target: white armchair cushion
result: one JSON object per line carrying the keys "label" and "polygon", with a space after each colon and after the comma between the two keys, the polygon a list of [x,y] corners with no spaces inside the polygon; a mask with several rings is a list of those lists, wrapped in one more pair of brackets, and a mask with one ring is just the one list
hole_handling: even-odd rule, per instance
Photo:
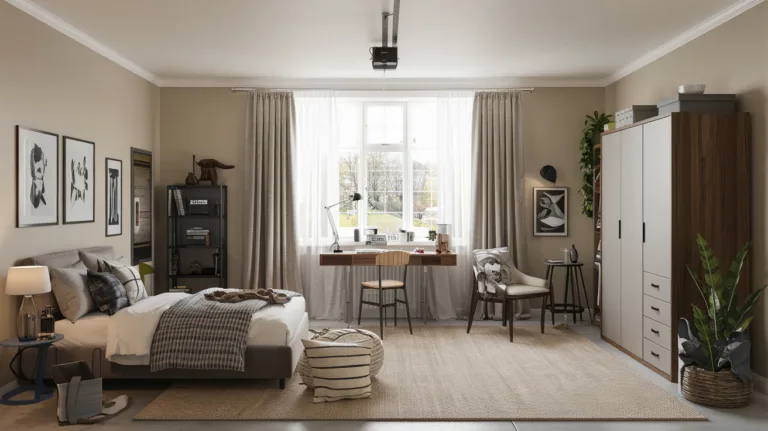
{"label": "white armchair cushion", "polygon": [[509,296],[519,296],[543,293],[548,293],[549,289],[542,287],[526,285],[518,284],[515,284],[506,286],[506,294]]}

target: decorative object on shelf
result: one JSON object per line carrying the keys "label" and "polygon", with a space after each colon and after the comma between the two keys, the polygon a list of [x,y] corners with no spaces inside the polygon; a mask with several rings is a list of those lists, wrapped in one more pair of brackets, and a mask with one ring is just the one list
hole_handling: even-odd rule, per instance
{"label": "decorative object on shelf", "polygon": [[578,252],[574,244],[573,243],[569,251],[570,262],[573,263],[577,263],[578,261]]}
{"label": "decorative object on shelf", "polygon": [[105,158],[106,172],[105,176],[106,214],[106,219],[105,236],[116,236],[122,234],[122,223],[123,219],[122,206],[122,161],[110,158]]}
{"label": "decorative object on shelf", "polygon": [[678,355],[684,366],[682,370],[682,396],[690,401],[714,407],[727,408],[742,407],[749,404],[753,389],[752,374],[749,363],[751,345],[748,330],[753,318],[753,308],[767,286],[751,291],[742,305],[738,305],[737,289],[740,275],[749,247],[749,242],[738,252],[725,275],[721,273],[720,264],[705,239],[699,233],[697,240],[703,275],[703,281],[689,266],[685,266],[704,300],[705,310],[700,309],[696,304],[691,304],[693,311],[693,328],[685,318],[679,319],[678,328],[681,350]]}
{"label": "decorative object on shelf", "polygon": [[657,104],[659,115],[663,115],[676,112],[691,112],[714,113],[733,113],[737,112],[737,98],[735,94],[701,94],[679,93],[670,99],[662,101]]}
{"label": "decorative object on shelf", "polygon": [[216,168],[225,169],[232,169],[236,166],[224,164],[214,159],[203,159],[197,162],[197,164],[201,169],[201,175],[199,181],[209,181],[213,185],[218,185],[218,178]]}
{"label": "decorative object on shelf", "polygon": [[32,295],[41,294],[51,292],[51,286],[49,272],[47,266],[20,266],[9,268],[5,288],[5,294],[10,295],[23,296],[16,323],[16,330],[19,341],[32,341],[37,339],[38,335],[38,313]]}
{"label": "decorative object on shelf", "polygon": [[616,127],[621,127],[628,126],[641,121],[657,116],[659,113],[656,105],[632,105],[631,107],[617,111],[615,115],[616,123],[615,122]]}
{"label": "decorative object on shelf", "polygon": [[214,275],[220,275],[220,271],[219,260],[220,255],[218,252],[214,252],[212,258],[213,256],[214,268]]}
{"label": "decorative object on shelf", "polygon": [[360,242],[360,230],[357,228],[355,228],[353,232],[353,242],[358,243]]}
{"label": "decorative object on shelf", "polygon": [[567,248],[562,248],[561,250],[563,253],[563,258],[562,262],[564,263],[568,263],[570,260],[570,255],[569,251],[571,251],[566,247]]}
{"label": "decorative object on shelf", "polygon": [[185,184],[189,186],[195,186],[199,184],[199,180],[198,179],[195,175],[195,171],[196,157],[197,156],[193,155],[193,159],[192,172],[188,173],[188,174],[185,180]]}
{"label": "decorative object on shelf", "polygon": [[175,253],[174,253],[172,257],[171,271],[171,275],[176,275],[178,274],[179,266],[179,262],[180,258],[179,254]]}
{"label": "decorative object on shelf", "polygon": [[613,121],[610,122],[604,125],[603,130],[604,131],[610,131],[615,130],[615,129],[617,126],[615,122]]}
{"label": "decorative object on shelf", "polygon": [[16,227],[27,227],[57,225],[59,221],[58,216],[58,181],[59,177],[58,168],[58,135],[48,132],[16,126],[16,206]]}
{"label": "decorative object on shelf", "polygon": [[193,260],[189,265],[189,273],[194,275],[198,275],[202,274],[203,270],[202,266],[200,262],[196,260]]}
{"label": "decorative object on shelf", "polygon": [[53,310],[51,305],[46,305],[41,315],[40,322],[40,327],[38,335],[38,339],[53,339],[55,335],[55,318],[53,314]]}
{"label": "decorative object on shelf", "polygon": [[63,136],[63,171],[64,175],[63,202],[64,207],[63,224],[84,223],[95,222],[95,196],[94,177],[95,143],[65,136]]}
{"label": "decorative object on shelf", "polygon": [[540,173],[541,177],[550,182],[554,184],[556,183],[557,179],[557,170],[552,166],[550,165],[546,165],[541,168]]}
{"label": "decorative object on shelf", "polygon": [[352,193],[348,198],[334,204],[324,207],[326,211],[327,216],[331,226],[334,237],[334,242],[331,246],[331,250],[335,253],[339,253],[342,252],[339,242],[339,234],[336,225],[335,221],[332,214],[331,209],[336,206],[347,203],[360,201],[362,199],[362,195],[357,192]]}
{"label": "decorative object on shelf", "polygon": [[428,233],[428,240],[431,241],[435,241],[437,238],[437,231],[435,230],[429,230]]}
{"label": "decorative object on shelf", "polygon": [[368,234],[366,237],[366,245],[381,245],[386,246],[388,242],[387,237],[387,235],[383,234]]}
{"label": "decorative object on shelf", "polygon": [[536,187],[533,194],[534,222],[534,236],[568,236],[568,218],[567,214],[568,208],[567,202],[568,196],[568,189],[565,187]]}
{"label": "decorative object on shelf", "polygon": [[436,253],[441,254],[446,254],[451,253],[451,238],[450,234],[444,233],[439,233],[437,236],[437,242]]}
{"label": "decorative object on shelf", "polygon": [[209,211],[210,209],[208,203],[208,199],[191,199],[188,206],[190,215],[209,215]]}
{"label": "decorative object on shelf", "polygon": [[678,87],[678,93],[683,94],[704,94],[706,86],[705,84],[683,84]]}
{"label": "decorative object on shelf", "polygon": [[580,163],[580,167],[583,178],[582,185],[579,193],[583,196],[582,211],[587,217],[592,218],[593,214],[593,188],[594,170],[596,163],[594,151],[594,145],[600,140],[600,134],[603,130],[605,125],[611,122],[612,116],[595,111],[593,116],[588,115],[584,123],[584,127],[580,143],[580,150],[581,154]]}

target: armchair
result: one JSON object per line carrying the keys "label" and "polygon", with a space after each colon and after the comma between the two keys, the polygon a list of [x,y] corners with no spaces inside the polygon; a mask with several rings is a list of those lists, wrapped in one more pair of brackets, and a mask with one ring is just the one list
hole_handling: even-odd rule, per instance
{"label": "armchair", "polygon": [[502,324],[506,326],[508,320],[510,341],[513,342],[513,321],[512,314],[514,301],[525,299],[542,298],[541,317],[541,332],[544,333],[544,321],[547,299],[551,297],[551,287],[546,280],[527,275],[518,270],[510,261],[508,247],[473,251],[474,263],[473,267],[474,277],[473,289],[467,333],[470,333],[478,301],[482,301],[485,303],[502,303]]}

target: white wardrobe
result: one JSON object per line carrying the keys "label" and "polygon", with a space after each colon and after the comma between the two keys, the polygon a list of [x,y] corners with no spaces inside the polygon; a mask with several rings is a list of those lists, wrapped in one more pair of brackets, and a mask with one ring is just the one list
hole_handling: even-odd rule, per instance
{"label": "white wardrobe", "polygon": [[[723,232],[720,217],[733,218],[738,226],[745,223],[742,216],[735,214],[749,209],[748,199],[730,197],[720,180],[749,183],[748,168],[745,175],[727,180],[717,172],[732,172],[740,164],[748,166],[748,156],[734,156],[721,162],[715,156],[730,145],[732,151],[735,139],[729,139],[724,125],[737,125],[744,114],[710,114],[675,113],[616,131],[603,133],[601,149],[602,273],[602,337],[674,382],[677,380],[677,318],[689,316],[690,302],[696,300],[695,289],[684,270],[686,263],[697,269],[696,233],[717,236],[709,241],[717,253],[730,260],[750,235],[741,228],[730,236]],[[723,215],[705,214],[709,207]],[[733,207],[718,209],[728,200]],[[749,138],[743,138],[741,144],[749,146]]]}

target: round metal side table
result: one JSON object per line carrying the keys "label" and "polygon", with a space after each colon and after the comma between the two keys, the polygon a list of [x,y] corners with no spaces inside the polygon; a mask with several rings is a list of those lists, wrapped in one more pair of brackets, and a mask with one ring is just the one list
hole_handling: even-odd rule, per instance
{"label": "round metal side table", "polygon": [[[583,322],[583,313],[586,309],[582,305],[581,298],[580,285],[583,292],[591,324],[592,316],[582,270],[583,264],[579,262],[575,263],[565,262],[561,260],[545,260],[546,270],[546,278],[550,291],[550,297],[549,304],[546,309],[552,313],[552,324],[555,325],[555,314],[572,314],[574,325],[576,322],[576,316],[578,315]],[[556,268],[565,268],[566,272],[564,297],[562,303],[556,303],[555,300],[552,282],[554,274]],[[570,290],[571,296],[571,302],[568,302],[568,296]]]}

